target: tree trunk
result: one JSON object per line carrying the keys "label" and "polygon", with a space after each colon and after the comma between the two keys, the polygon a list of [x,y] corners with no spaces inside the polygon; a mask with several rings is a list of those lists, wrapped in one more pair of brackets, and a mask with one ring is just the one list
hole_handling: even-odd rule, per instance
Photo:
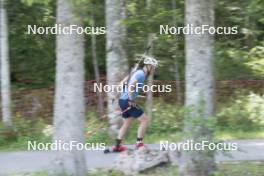
{"label": "tree trunk", "polygon": [[4,0],[0,0],[1,5],[0,12],[1,17],[0,18],[1,22],[0,35],[1,45],[0,43],[1,49],[1,88],[2,108],[2,113],[3,123],[7,126],[12,126],[11,103],[10,81],[10,77],[9,58],[9,52],[8,33],[8,29],[7,16],[5,8]]}
{"label": "tree trunk", "polygon": [[[177,37],[179,36],[175,35],[175,41],[176,49],[175,53],[176,52],[174,56],[175,56],[175,61],[174,65],[175,75],[176,89],[176,93],[177,103],[179,104],[183,103],[182,102],[181,85],[180,82],[179,65],[177,60],[178,46],[179,45]],[[176,10],[176,0],[173,0],[172,2],[172,6],[173,10]],[[174,26],[177,26],[176,17],[177,16],[173,15],[173,22]]]}
{"label": "tree trunk", "polygon": [[[146,96],[146,112],[147,116],[151,119],[152,118],[152,114],[153,100],[153,93],[152,91],[148,91]],[[155,36],[154,35],[156,34],[150,33],[148,35],[148,46],[151,46],[151,48],[149,52],[149,54],[152,54],[153,48],[153,41]],[[149,87],[153,85],[154,74],[153,73],[149,75],[147,80],[147,84]]]}
{"label": "tree trunk", "polygon": [[[76,141],[75,143],[84,143],[84,123],[85,111],[84,88],[84,36],[75,33],[70,35],[62,34],[57,35],[56,42],[56,58],[57,56],[56,70],[55,105],[54,112],[54,137],[53,135],[54,142],[61,141],[64,143],[68,143]],[[60,150],[56,153],[56,157],[54,167],[55,174],[60,174],[65,173],[76,176],[82,176],[86,175],[86,168],[84,151],[73,147],[72,150]],[[57,24],[62,24],[62,26],[67,26],[73,24],[81,26],[81,24],[76,16],[74,16],[74,7],[70,0],[57,0]]]}
{"label": "tree trunk", "polygon": [[[96,36],[94,33],[92,36],[91,34],[91,38],[92,44],[91,42],[92,48],[92,57],[94,70],[96,82],[98,85],[100,82],[100,74],[98,64],[97,57],[96,40]],[[102,92],[97,91],[98,102],[97,105],[97,110],[101,118],[103,116],[104,112],[104,104]],[[95,26],[94,12],[93,10],[91,17],[91,26]],[[94,7],[93,8],[94,10]]]}
{"label": "tree trunk", "polygon": [[177,102],[178,104],[182,104],[182,100],[181,89],[180,79],[179,68],[177,60],[177,58],[176,56],[174,66],[175,74],[176,90],[176,94]]}
{"label": "tree trunk", "polygon": [[[107,85],[117,85],[128,73],[128,64],[127,55],[125,47],[126,35],[126,27],[122,24],[122,20],[126,19],[125,10],[125,0],[106,0],[106,26],[107,30],[106,41],[106,57],[107,67]],[[108,115],[110,123],[110,133],[115,135],[118,131],[119,127],[117,118],[114,112],[117,108],[118,101],[114,101],[117,99],[117,93],[113,92],[108,92]]]}
{"label": "tree trunk", "polygon": [[[146,99],[146,113],[147,115],[151,120],[152,116],[153,99],[153,93],[154,92],[151,91],[147,92]],[[147,44],[148,48],[150,46],[151,48],[149,52],[149,54],[151,54],[152,56],[153,52],[152,54],[153,48],[153,41],[155,36],[154,36],[155,34],[149,32],[151,31],[148,31],[148,40],[147,38],[148,42]],[[146,9],[147,9],[149,18],[150,18],[151,10],[151,6],[152,0],[147,0],[146,4],[147,2]],[[147,81],[147,85],[150,86],[154,85],[153,84],[153,79],[154,75],[152,74],[151,73],[148,77]]]}
{"label": "tree trunk", "polygon": [[[203,140],[207,140],[212,141],[212,134],[207,125],[210,123],[209,118],[213,115],[214,107],[214,75],[213,71],[214,49],[214,36],[207,33],[203,34],[197,35],[185,35],[185,39],[186,43],[185,47],[186,57],[186,72],[185,76],[186,84],[185,105],[193,110],[186,119],[185,128],[185,139],[193,140],[195,142],[200,142]],[[215,168],[214,157],[214,151],[204,150],[206,151],[189,151],[183,152],[184,163],[180,166],[180,175],[197,176],[206,176],[213,172]],[[185,6],[185,25],[192,24],[195,26],[201,26],[205,24],[212,26],[214,25],[214,13],[213,0],[187,0]],[[194,123],[193,119],[197,119]]]}

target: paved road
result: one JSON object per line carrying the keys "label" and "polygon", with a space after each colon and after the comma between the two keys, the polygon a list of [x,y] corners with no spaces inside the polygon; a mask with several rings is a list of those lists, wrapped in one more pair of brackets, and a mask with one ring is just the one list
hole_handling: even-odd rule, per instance
{"label": "paved road", "polygon": [[[20,152],[0,152],[0,176],[5,175],[9,173],[26,172],[33,172],[45,170],[49,170],[51,166],[52,161],[54,157],[55,151],[22,151]],[[227,141],[230,142],[237,143],[239,150],[233,151],[229,153],[233,156],[231,157],[226,156],[220,153],[216,155],[216,162],[229,161],[264,161],[264,139],[260,139],[258,140],[243,140]],[[108,168],[112,166],[113,162],[118,155],[113,153],[105,154],[101,151],[86,151],[87,167],[90,168]],[[149,144],[148,147],[153,148],[159,149],[159,144]]]}

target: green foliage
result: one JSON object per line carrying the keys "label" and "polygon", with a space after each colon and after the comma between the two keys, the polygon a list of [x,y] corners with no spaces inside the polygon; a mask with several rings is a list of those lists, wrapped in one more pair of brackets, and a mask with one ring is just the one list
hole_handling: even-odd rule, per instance
{"label": "green foliage", "polygon": [[[155,34],[153,43],[152,54],[158,59],[162,66],[158,68],[156,74],[158,79],[164,79],[166,80],[175,79],[174,74],[174,65],[176,58],[180,69],[181,78],[184,74],[183,70],[184,62],[183,35],[174,36],[170,35],[159,35],[159,28],[161,24],[165,25],[167,24],[172,25],[176,22],[178,26],[183,26],[183,5],[182,1],[177,1],[177,9],[172,9],[172,1],[163,2],[155,0],[151,2],[150,10],[146,8],[146,2],[142,1],[131,1],[127,4],[128,10],[128,18],[124,22],[128,29],[128,37],[127,41],[129,50],[128,49],[129,58],[134,58],[135,55],[143,52],[142,48],[145,48],[148,42],[148,34],[151,33]],[[131,63],[134,63],[134,60],[130,60]]]}
{"label": "green foliage", "polygon": [[17,115],[13,120],[13,126],[10,128],[5,127],[1,122],[0,125],[0,148],[2,148],[6,149],[7,145],[9,150],[10,149],[17,148],[22,149],[26,149],[28,140],[29,141],[45,141],[49,140],[49,137],[48,137],[43,134],[43,130],[45,126],[44,122],[41,118],[37,118],[31,119],[23,118],[19,115]]}
{"label": "green foliage", "polygon": [[257,139],[264,138],[264,129],[256,131],[255,129],[251,129],[251,131],[243,131],[239,129],[240,130],[228,130],[230,129],[224,130],[224,129],[220,127],[220,130],[218,126],[218,130],[215,133],[216,138],[220,140],[228,140],[245,139]]}
{"label": "green foliage", "polygon": [[253,48],[252,48],[248,54],[248,59],[249,61],[245,64],[248,65],[253,70],[255,74],[259,76],[260,78],[264,78],[264,47],[264,42],[262,46],[257,46]]}
{"label": "green foliage", "polygon": [[216,118],[212,116],[206,116],[205,113],[205,103],[202,98],[200,98],[200,102],[198,106],[193,106],[185,107],[184,120],[185,129],[184,130],[184,137],[187,139],[192,139],[198,141],[208,140],[212,141],[213,139],[213,135],[216,130]]}
{"label": "green foliage", "polygon": [[[44,87],[54,83],[55,67],[55,41],[56,35],[30,35],[26,34],[28,24],[35,24],[38,26],[54,26],[56,17],[56,1],[46,0],[14,0],[7,1],[7,5],[9,24],[11,73],[12,81],[19,87]],[[264,6],[263,1],[259,0],[247,1],[240,0],[236,1],[221,0],[216,2],[215,9],[216,17],[215,26],[237,26],[239,31],[238,35],[217,35],[215,44],[216,58],[216,75],[218,80],[235,79],[259,79],[263,78],[262,64],[263,52],[257,56],[254,48],[259,51],[259,47],[263,46],[264,34],[263,30],[264,18],[263,8]],[[184,80],[184,35],[159,35],[159,25],[163,24],[173,26],[184,26],[184,0],[176,0],[176,6],[173,10],[172,1],[151,0],[151,8],[147,9],[146,1],[126,0],[127,14],[127,19],[122,22],[127,28],[127,49],[130,65],[134,64],[135,54],[142,53],[147,44],[148,33],[154,33],[155,37],[153,49],[153,55],[163,64],[156,72],[157,79],[175,79],[174,65],[176,60],[179,69],[181,80]],[[90,26],[91,14],[94,13],[96,26],[105,26],[105,5],[104,1],[84,0],[74,0],[73,2],[76,8],[75,13],[83,22],[85,26]],[[106,74],[105,45],[105,35],[97,35],[97,51],[98,59],[101,75]],[[86,69],[86,79],[94,79],[94,72],[92,64],[91,44],[90,37],[92,36],[86,35],[86,47],[85,63]]]}
{"label": "green foliage", "polygon": [[108,131],[109,124],[106,118],[104,119],[100,119],[100,118],[97,114],[95,109],[93,108],[89,108],[87,112],[87,119],[85,131],[86,137],[86,142],[93,143],[101,143],[103,142],[109,145],[113,143],[113,141],[111,137],[109,136]]}
{"label": "green foliage", "polygon": [[46,4],[40,3],[32,3],[35,1],[28,1],[29,4],[20,2],[20,0],[16,0],[12,1],[7,1],[7,8],[9,24],[9,33],[10,55],[11,78],[13,82],[20,86],[25,87],[37,87],[50,85],[54,81],[55,71],[55,36],[51,35],[31,35],[27,34],[27,29],[28,25],[47,26],[53,26],[55,19],[55,1],[49,1],[51,2]]}
{"label": "green foliage", "polygon": [[7,140],[12,141],[16,140],[16,135],[14,129],[10,127],[5,126],[4,123],[0,123],[0,144],[4,144]]}
{"label": "green foliage", "polygon": [[249,51],[237,49],[238,48],[229,48],[225,50],[220,49],[228,45],[229,42],[225,44],[219,43],[216,44],[217,52],[216,68],[217,70],[217,78],[223,79],[226,78],[231,80],[232,79],[263,79],[264,71],[264,51],[263,42],[249,50]]}
{"label": "green foliage", "polygon": [[262,128],[264,123],[264,96],[253,93],[248,94],[250,95],[244,96],[239,96],[235,99],[234,99],[219,111],[217,115],[218,123],[218,125],[222,128],[232,130],[243,130],[248,131],[253,130],[257,130]]}
{"label": "green foliage", "polygon": [[[247,96],[241,95],[236,97],[229,102],[225,102],[223,106],[219,108],[217,115],[217,125],[215,122],[216,118],[211,118],[208,120],[199,118],[195,119],[190,118],[189,110],[187,108],[166,102],[161,99],[154,99],[153,112],[153,116],[150,124],[147,130],[145,138],[145,143],[157,143],[161,140],[177,141],[182,140],[182,134],[184,118],[195,126],[192,130],[195,132],[201,128],[206,128],[215,133],[216,139],[220,139],[224,140],[231,139],[249,139],[260,138],[264,136],[264,130],[261,126],[261,120],[263,124],[263,112],[259,110],[263,109],[263,96],[256,94],[250,94]],[[26,149],[28,140],[35,140],[39,142],[50,142],[53,132],[53,126],[44,122],[41,117],[35,117],[27,118],[16,115],[13,128],[7,128],[0,122],[0,150],[9,150]],[[99,143],[103,142],[109,145],[113,145],[114,141],[108,134],[108,130],[109,124],[107,119],[100,119],[95,112],[95,108],[88,108],[85,132],[86,142],[93,143]],[[136,119],[133,124],[125,138],[125,144],[134,144],[137,133],[138,124]]]}
{"label": "green foliage", "polygon": [[218,170],[219,168],[218,175],[216,176],[240,176],[244,175],[251,176],[263,176],[264,174],[264,168],[263,170],[264,163],[262,162],[240,162],[239,164],[231,163],[226,163],[218,165]]}
{"label": "green foliage", "polygon": [[[228,48],[231,44],[232,46],[234,42],[228,41],[225,43],[216,43],[216,60],[215,64],[216,70],[216,78],[219,80],[224,80],[249,79],[255,79],[257,78],[254,74],[251,68],[246,65],[246,64],[248,60],[246,58],[247,52],[233,47]],[[223,48],[226,48],[226,50],[223,50]]]}
{"label": "green foliage", "polygon": [[216,36],[216,71],[217,79],[223,80],[224,79],[260,79],[259,74],[255,74],[254,70],[246,64],[248,62],[248,58],[249,50],[254,47],[260,45],[263,41],[264,32],[260,29],[264,27],[260,22],[263,17],[263,9],[262,11],[259,9],[263,8],[263,1],[256,0],[250,1],[246,1],[240,0],[231,2],[227,0],[222,0],[220,1],[216,1],[215,12],[216,10],[216,26],[237,26],[239,31],[238,35],[220,35]]}
{"label": "green foliage", "polygon": [[42,131],[44,127],[44,124],[42,119],[41,118],[31,119],[22,118],[22,117],[18,115],[19,116],[15,117],[13,124],[15,125],[13,127],[18,137],[26,136],[34,138],[36,137],[37,138],[42,135]]}
{"label": "green foliage", "polygon": [[29,6],[32,6],[34,3],[39,4],[47,5],[52,1],[50,0],[21,0],[21,2]]}
{"label": "green foliage", "polygon": [[150,133],[154,133],[155,131],[159,131],[159,133],[174,133],[178,131],[181,131],[183,126],[184,110],[181,106],[177,106],[174,104],[166,104],[163,100],[159,99],[154,105],[153,110],[153,117],[151,120],[151,124],[148,129],[149,134]]}

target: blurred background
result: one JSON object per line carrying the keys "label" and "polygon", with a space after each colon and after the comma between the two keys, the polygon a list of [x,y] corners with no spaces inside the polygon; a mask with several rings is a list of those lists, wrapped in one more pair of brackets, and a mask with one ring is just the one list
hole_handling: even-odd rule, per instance
{"label": "blurred background", "polygon": [[[48,142],[52,141],[53,121],[53,112],[56,69],[56,35],[51,34],[45,35],[37,35],[27,34],[27,25],[35,25],[44,27],[53,26],[56,22],[56,12],[57,6],[56,1],[48,0],[8,0],[1,2],[1,30],[7,27],[8,40],[1,41],[1,53],[4,49],[4,45],[8,45],[9,56],[1,55],[1,64],[2,76],[5,65],[3,61],[4,57],[9,60],[10,72],[11,117],[12,129],[4,122],[0,122],[0,150],[4,152],[27,150],[27,140],[34,140],[41,142]],[[213,134],[220,140],[264,139],[264,78],[264,1],[258,0],[245,1],[241,0],[230,1],[226,0],[217,0],[214,5],[215,17],[215,26],[238,26],[238,34],[232,35],[215,35],[214,48],[215,63],[214,61],[215,88],[216,96],[214,100],[215,104],[215,124]],[[146,105],[144,98],[138,100],[138,104],[148,112],[150,111],[151,121],[150,125],[146,132],[145,143],[157,143],[161,140],[179,141],[183,138],[185,83],[186,64],[184,35],[159,35],[160,25],[184,26],[185,1],[181,0],[125,0],[122,7],[126,12],[124,16],[117,17],[126,32],[121,42],[127,61],[115,66],[118,72],[128,74],[128,69],[133,68],[138,54],[143,54],[144,50],[148,45],[152,46],[150,53],[161,62],[155,74],[153,84],[163,85],[172,84],[172,93],[153,93],[153,98],[146,100],[151,106]],[[107,39],[108,35],[84,35],[85,96],[85,142],[104,142],[108,145],[113,145],[113,138],[109,134],[109,127],[112,125],[107,118],[107,97],[106,93],[98,94],[93,91],[93,83],[98,82],[105,84],[112,77],[106,77],[111,65],[106,63],[111,59],[107,57]],[[108,27],[111,21],[106,22],[107,12],[111,12],[103,0],[77,0],[72,3],[77,7],[73,10],[81,20],[84,26]],[[239,165],[219,165],[223,173],[234,176],[249,172],[253,175],[264,174],[263,164],[243,164]],[[134,144],[138,124],[134,123],[128,133],[125,140],[125,144]],[[161,169],[155,170],[148,175],[169,173],[176,174],[175,168],[166,167]],[[5,36],[1,31],[1,40]],[[109,173],[101,173],[97,171],[101,174],[109,175]],[[6,15],[2,15],[5,10]],[[121,53],[120,58],[124,57]],[[124,74],[118,76],[124,77]]]}

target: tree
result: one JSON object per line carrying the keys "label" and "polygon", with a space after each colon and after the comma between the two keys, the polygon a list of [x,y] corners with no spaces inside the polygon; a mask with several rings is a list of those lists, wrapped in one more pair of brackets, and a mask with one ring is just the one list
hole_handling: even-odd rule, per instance
{"label": "tree", "polygon": [[[152,114],[153,100],[153,93],[152,91],[148,91],[146,94],[146,112],[147,116],[151,119],[152,118]],[[148,35],[148,46],[152,46],[150,47],[153,48],[153,42],[155,35],[156,34],[150,33]],[[152,73],[148,76],[147,80],[147,84],[150,88],[153,85],[154,73]],[[150,53],[152,54],[153,49],[150,49]]]}
{"label": "tree", "polygon": [[[84,89],[84,36],[76,33],[70,35],[64,34],[58,34],[56,39],[56,54],[57,58],[56,69],[55,106],[54,111],[54,141],[61,141],[64,143],[69,143],[74,140],[78,143],[84,143],[84,122],[85,112]],[[54,167],[55,165],[55,173],[59,174],[66,173],[70,175],[81,176],[86,175],[86,167],[84,151],[73,147],[72,150],[61,150],[57,152]],[[70,0],[57,0],[57,19],[56,23],[66,27],[72,24],[80,26],[82,25],[79,19],[74,14],[74,6]]]}
{"label": "tree", "polygon": [[[148,91],[146,95],[146,112],[147,116],[151,119],[152,118],[152,114],[153,98],[153,93],[152,91]],[[149,32],[148,35],[148,46],[150,46],[151,47],[150,54],[153,54],[153,46],[155,34],[154,33],[150,33],[150,31],[147,32]],[[147,84],[148,86],[152,86],[153,85],[154,73],[151,73],[148,78],[147,80]],[[150,17],[151,11],[151,6],[152,0],[147,0],[147,4],[146,9],[148,13],[149,18]]]}
{"label": "tree", "polygon": [[[181,104],[182,100],[181,89],[180,79],[179,68],[179,63],[177,57],[177,55],[179,51],[179,43],[178,36],[175,36],[175,38],[176,52],[174,56],[175,61],[174,65],[175,77],[176,87],[176,91],[177,103],[180,104]],[[172,0],[172,9],[175,10],[176,10],[176,0]],[[178,26],[177,25],[176,15],[173,15],[173,22],[174,26]]]}
{"label": "tree", "polygon": [[[185,139],[193,140],[195,142],[201,142],[201,140],[207,140],[212,141],[212,133],[207,124],[209,124],[210,118],[213,114],[214,108],[214,75],[213,71],[214,51],[214,40],[213,35],[206,33],[198,35],[185,35],[185,39],[186,43],[185,47],[186,61],[186,71],[185,76],[186,84],[185,105],[191,108],[190,117],[186,119],[185,128]],[[184,162],[180,169],[181,175],[196,176],[206,176],[213,172],[215,168],[214,157],[214,152],[208,150],[202,151],[189,151],[183,152]],[[187,0],[185,6],[185,24],[193,24],[194,26],[201,26],[205,24],[212,26],[214,25],[214,6],[213,0]]]}
{"label": "tree", "polygon": [[0,28],[1,32],[0,35],[1,45],[0,43],[1,49],[1,88],[2,108],[2,115],[3,121],[6,126],[11,126],[12,124],[11,105],[11,101],[10,82],[10,78],[9,59],[9,50],[8,33],[8,29],[7,16],[5,8],[4,0],[1,0],[0,3],[1,3],[0,12],[1,18],[0,16],[1,24]]}
{"label": "tree", "polygon": [[[94,72],[96,81],[97,84],[101,83],[100,82],[100,74],[98,64],[97,53],[96,40],[96,36],[94,33],[91,37],[92,56]],[[101,117],[103,116],[104,112],[104,104],[102,92],[97,91],[98,102],[97,105],[97,109],[100,116]],[[95,21],[94,8],[94,4],[92,4],[93,10],[92,8],[91,21],[91,26],[95,26]]]}
{"label": "tree", "polygon": [[[124,76],[128,74],[128,62],[126,50],[125,46],[126,36],[126,26],[122,22],[126,17],[125,9],[126,9],[124,0],[106,0],[105,8],[106,10],[105,14],[106,16],[106,27],[107,31],[106,40],[106,51],[107,73],[107,85],[116,85],[122,80]],[[110,132],[117,133],[118,128],[119,128],[117,119],[115,119],[116,116],[114,112],[117,107],[117,101],[115,101],[117,94],[113,92],[108,92],[108,115],[110,122]]]}

